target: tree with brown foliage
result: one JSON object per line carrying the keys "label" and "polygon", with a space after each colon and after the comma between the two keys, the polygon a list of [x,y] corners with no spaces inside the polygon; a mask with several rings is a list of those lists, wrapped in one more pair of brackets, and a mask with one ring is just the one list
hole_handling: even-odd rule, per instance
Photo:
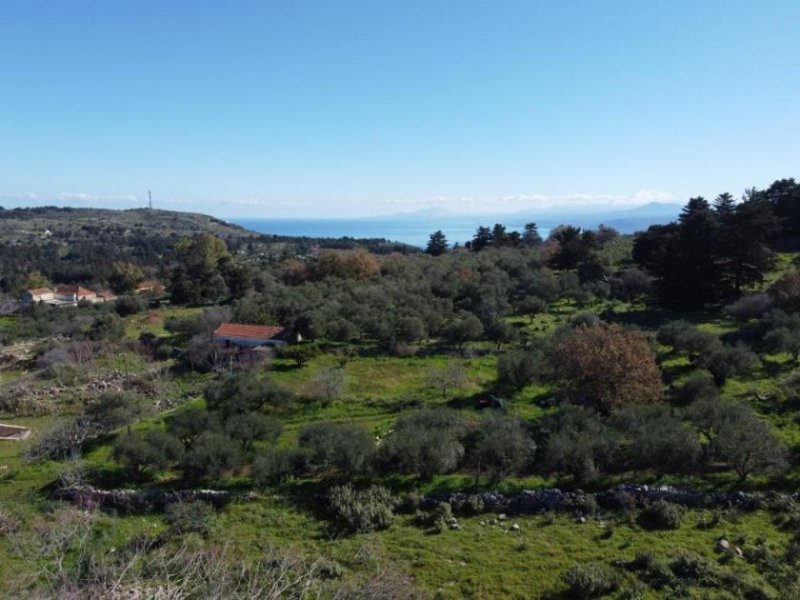
{"label": "tree with brown foliage", "polygon": [[562,390],[574,403],[587,404],[605,412],[617,406],[658,401],[662,399],[663,388],[660,370],[656,362],[656,358],[645,337],[640,332],[628,331],[619,326],[601,323],[597,325],[579,327],[556,347],[554,354],[556,373],[562,383]]}
{"label": "tree with brown foliage", "polygon": [[786,273],[781,277],[768,289],[768,293],[776,306],[788,311],[798,310],[800,307],[800,272],[796,271]]}

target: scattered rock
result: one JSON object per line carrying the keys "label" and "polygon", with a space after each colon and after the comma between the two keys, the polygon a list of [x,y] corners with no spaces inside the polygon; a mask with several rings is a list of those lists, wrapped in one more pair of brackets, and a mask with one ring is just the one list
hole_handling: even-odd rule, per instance
{"label": "scattered rock", "polygon": [[736,555],[740,558],[744,559],[744,554],[741,548],[737,546],[734,548]]}
{"label": "scattered rock", "polygon": [[507,515],[504,513],[500,513],[497,518],[498,518],[499,521],[504,521],[507,519]]}
{"label": "scattered rock", "polygon": [[726,552],[730,550],[730,544],[728,540],[723,538],[717,541],[715,548],[717,552]]}
{"label": "scattered rock", "polygon": [[516,523],[514,523],[511,528],[512,531],[519,532],[520,530],[520,526]]}

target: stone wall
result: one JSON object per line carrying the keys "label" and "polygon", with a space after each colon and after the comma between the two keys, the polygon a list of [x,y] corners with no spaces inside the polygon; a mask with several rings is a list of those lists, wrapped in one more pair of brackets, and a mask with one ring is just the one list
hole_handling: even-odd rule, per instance
{"label": "stone wall", "polygon": [[421,508],[431,508],[441,502],[449,503],[455,512],[466,513],[491,512],[522,515],[553,511],[559,511],[586,514],[593,512],[596,508],[607,509],[634,508],[658,500],[664,500],[689,508],[734,508],[749,511],[788,501],[798,501],[800,494],[729,492],[704,492],[667,486],[654,486],[631,484],[622,484],[611,489],[593,493],[578,491],[562,491],[558,489],[527,490],[516,494],[503,494],[495,492],[488,492],[471,494],[454,492],[423,497],[420,502]]}
{"label": "stone wall", "polygon": [[219,508],[233,501],[249,501],[258,497],[252,493],[242,493],[208,489],[164,491],[154,490],[104,490],[88,486],[77,486],[57,489],[52,494],[57,499],[64,500],[83,507],[97,507],[116,510],[125,514],[141,514],[154,511],[160,512],[169,504],[182,501],[202,501],[207,502]]}

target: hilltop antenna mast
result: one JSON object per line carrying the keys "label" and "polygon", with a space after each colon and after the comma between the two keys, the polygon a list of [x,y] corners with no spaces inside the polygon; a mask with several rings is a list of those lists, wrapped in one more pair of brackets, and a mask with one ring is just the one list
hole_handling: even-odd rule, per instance
{"label": "hilltop antenna mast", "polygon": [[152,200],[152,192],[150,191],[148,191],[148,206],[149,210],[152,210],[153,209]]}

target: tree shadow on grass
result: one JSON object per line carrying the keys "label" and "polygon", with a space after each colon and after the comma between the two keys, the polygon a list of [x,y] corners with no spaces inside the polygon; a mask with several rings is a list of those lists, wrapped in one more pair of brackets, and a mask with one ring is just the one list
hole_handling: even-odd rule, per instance
{"label": "tree shadow on grass", "polygon": [[673,383],[677,380],[691,373],[698,371],[698,367],[692,364],[679,364],[677,365],[673,365],[662,369],[663,379],[665,384],[669,385]]}
{"label": "tree shadow on grass", "polygon": [[606,321],[629,326],[634,326],[646,329],[656,329],[671,321],[682,320],[694,325],[719,320],[719,314],[713,311],[675,311],[660,309],[653,309],[643,308],[619,313],[606,311],[600,316]]}
{"label": "tree shadow on grass", "polygon": [[779,361],[764,357],[766,358],[762,358],[762,367],[765,373],[770,377],[775,377],[783,374],[787,374],[797,370],[800,365],[797,361]]}
{"label": "tree shadow on grass", "polygon": [[273,363],[270,368],[271,371],[280,373],[287,372],[293,372],[302,369],[303,365],[299,365],[295,363]]}

